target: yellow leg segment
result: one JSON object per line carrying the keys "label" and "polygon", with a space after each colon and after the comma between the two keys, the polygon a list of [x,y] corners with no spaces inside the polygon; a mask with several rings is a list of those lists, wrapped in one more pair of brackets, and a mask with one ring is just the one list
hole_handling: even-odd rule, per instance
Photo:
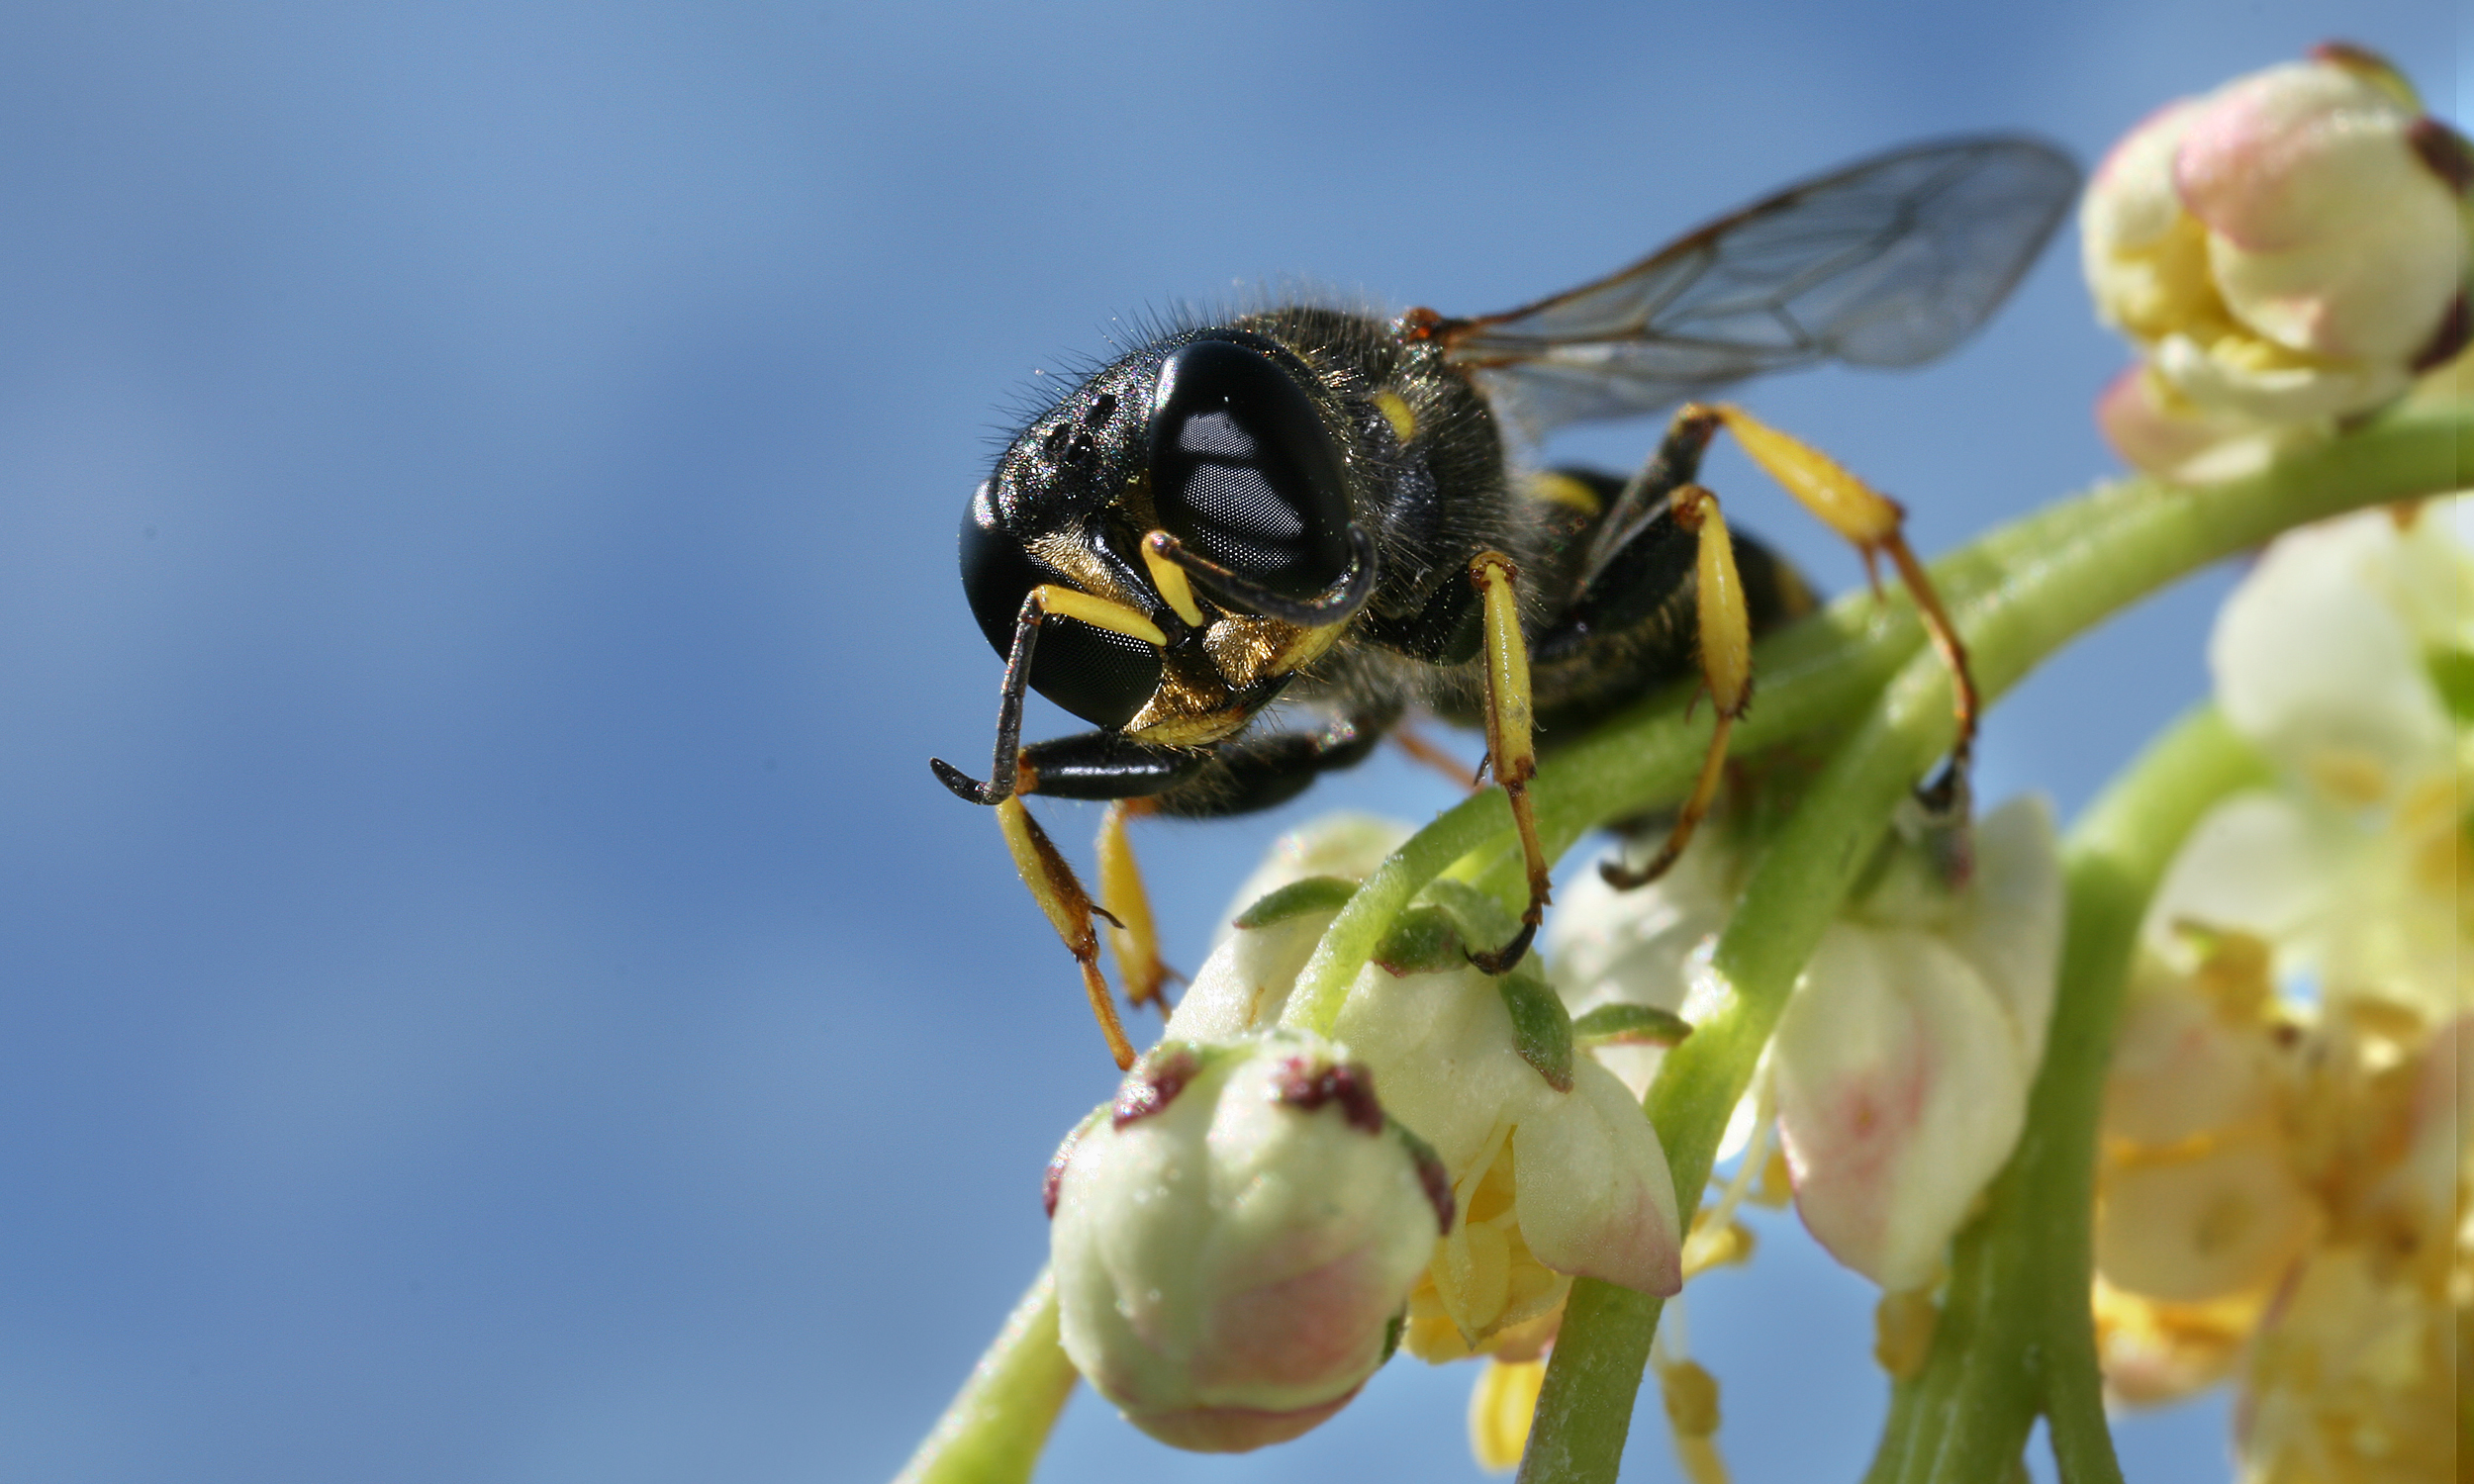
{"label": "yellow leg segment", "polygon": [[1112,924],[1106,935],[1130,1003],[1138,1008],[1149,1002],[1166,1014],[1168,1007],[1163,991],[1168,980],[1185,978],[1161,960],[1158,951],[1158,937],[1146,889],[1126,832],[1126,820],[1151,812],[1144,800],[1119,800],[1106,809],[1095,841],[1102,899]]}
{"label": "yellow leg segment", "polygon": [[1469,578],[1481,594],[1487,692],[1485,726],[1489,766],[1510,806],[1523,847],[1530,896],[1519,932],[1498,950],[1470,952],[1470,960],[1487,974],[1505,974],[1524,957],[1541,923],[1550,895],[1549,865],[1539,839],[1527,787],[1535,772],[1534,721],[1526,644],[1520,629],[1514,563],[1500,553],[1484,552],[1471,560]]}
{"label": "yellow leg segment", "polygon": [[1021,879],[1077,962],[1092,1008],[1119,1069],[1131,1068],[1136,1053],[1125,1035],[1111,992],[1097,967],[1098,942],[1092,918],[1096,908],[1060,852],[1017,797],[1007,797],[995,808],[1008,848]]}
{"label": "yellow leg segment", "polygon": [[1683,485],[1670,495],[1670,508],[1678,528],[1697,532],[1696,565],[1698,642],[1704,682],[1715,710],[1715,727],[1694,788],[1680,808],[1664,846],[1646,866],[1637,869],[1610,862],[1600,868],[1603,879],[1621,890],[1643,885],[1663,875],[1680,857],[1709,808],[1722,779],[1732,727],[1749,706],[1752,690],[1750,620],[1727,527],[1714,495],[1698,485]]}
{"label": "yellow leg segment", "polygon": [[1871,573],[1880,556],[1887,556],[1915,603],[1932,642],[1952,674],[1956,728],[1948,773],[1927,789],[1928,801],[1944,809],[1963,812],[1966,777],[1981,704],[1964,646],[1924,570],[1903,538],[1903,510],[1834,460],[1796,438],[1769,427],[1736,406],[1720,406],[1709,411],[1735,434],[1749,456],[1781,483],[1799,502],[1857,548]]}

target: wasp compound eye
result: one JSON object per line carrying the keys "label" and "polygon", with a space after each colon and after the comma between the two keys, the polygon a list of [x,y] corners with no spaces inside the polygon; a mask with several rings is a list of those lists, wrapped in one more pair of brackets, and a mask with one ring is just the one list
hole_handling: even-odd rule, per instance
{"label": "wasp compound eye", "polygon": [[[1115,729],[1130,721],[1157,689],[1164,665],[1159,650],[1142,640],[1053,614],[1042,622],[1029,677],[1029,687],[1071,713],[1097,727]],[[1017,536],[1002,527],[985,486],[973,500],[962,526],[960,548],[963,583],[975,618],[999,656],[1009,652],[1024,598],[1040,584],[1072,584],[1031,556]]]}
{"label": "wasp compound eye", "polygon": [[1205,339],[1187,344],[1169,357],[1160,374],[1149,421],[1149,472],[1154,510],[1161,526],[1189,548],[1279,596],[1303,602],[1329,590],[1350,567],[1349,514],[1341,456],[1312,400],[1296,376],[1258,351],[1230,341]]}

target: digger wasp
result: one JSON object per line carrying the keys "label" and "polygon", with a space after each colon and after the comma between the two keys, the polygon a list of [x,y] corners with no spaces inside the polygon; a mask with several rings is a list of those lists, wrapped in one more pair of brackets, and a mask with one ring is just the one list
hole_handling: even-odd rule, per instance
{"label": "digger wasp", "polygon": [[[1977,705],[1962,646],[1902,536],[1900,509],[1817,451],[1731,407],[1699,401],[1744,378],[1826,361],[1894,368],[1924,363],[1956,345],[1997,308],[2064,216],[2080,178],[2068,156],[2032,138],[1974,137],[1900,148],[1802,183],[1704,227],[1611,276],[1508,312],[1468,319],[1286,303],[1167,329],[1097,370],[1027,421],[971,499],[960,536],[963,585],[975,618],[1005,663],[992,771],[985,783],[936,758],[936,778],[965,800],[995,806],[1022,877],[1079,963],[1087,993],[1120,1067],[1133,1059],[1098,963],[1094,913],[1107,919],[1130,1002],[1159,1001],[1166,976],[1124,826],[1140,813],[1211,818],[1269,808],[1366,756],[1412,706],[1485,728],[1490,776],[1506,793],[1525,851],[1531,898],[1517,937],[1472,961],[1502,974],[1525,954],[1548,899],[1548,869],[1527,802],[1535,726],[1571,727],[1697,669],[1718,716],[1705,765],[1656,859],[1609,873],[1625,884],[1650,880],[1681,851],[1717,788],[1731,725],[1749,703],[1751,636],[1812,606],[1801,579],[1755,541],[1733,537],[1696,469],[1719,428],[1866,557],[1890,559],[1956,679],[1958,730],[1945,782],[1963,781]],[[1674,410],[1665,438],[1630,479],[1570,470],[1526,471],[1517,452],[1557,425]],[[1100,899],[1095,903],[1020,799],[1032,794],[1111,801],[1099,832]],[[1027,745],[1019,738],[1026,691],[1037,691],[1094,729]]]}

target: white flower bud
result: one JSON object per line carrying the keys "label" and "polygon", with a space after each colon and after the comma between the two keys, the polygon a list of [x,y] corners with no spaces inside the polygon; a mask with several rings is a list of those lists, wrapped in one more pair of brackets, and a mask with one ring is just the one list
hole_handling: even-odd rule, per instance
{"label": "white flower bud", "polygon": [[2083,265],[2101,317],[2139,341],[2147,358],[2141,376],[2119,383],[2100,401],[2099,419],[2123,456],[2143,468],[2181,478],[2223,478],[2267,452],[2279,438],[2323,429],[2401,396],[2417,376],[2453,356],[2466,342],[2467,236],[2463,209],[2470,165],[2464,139],[2422,113],[2402,79],[2368,53],[2334,46],[2160,110],[2123,139],[2096,173],[2081,211]]}
{"label": "white flower bud", "polygon": [[1978,823],[1975,875],[1960,890],[1900,881],[1900,871],[1824,937],[1781,1021],[1771,1052],[1782,1142],[1804,1223],[1835,1256],[1892,1291],[1921,1286],[1938,1270],[1945,1247],[2015,1144],[2041,1055],[2058,966],[2062,897],[2058,856],[2049,815],[2041,800],[2020,798]]}
{"label": "white flower bud", "polygon": [[1063,1346],[1080,1371],[1145,1433],[1178,1446],[1202,1451],[1242,1451],[1297,1436],[1340,1409],[1387,1355],[1410,1289],[1453,1221],[1448,1182],[1430,1151],[1383,1115],[1366,1066],[1320,1038],[1285,1031],[1231,1045],[1161,1044],[1128,1074],[1115,1104],[1093,1115],[1060,1152],[1051,1171],[1052,1248]]}

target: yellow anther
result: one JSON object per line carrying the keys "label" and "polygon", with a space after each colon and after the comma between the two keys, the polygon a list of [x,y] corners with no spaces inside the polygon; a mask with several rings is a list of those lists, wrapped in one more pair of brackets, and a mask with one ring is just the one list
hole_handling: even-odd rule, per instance
{"label": "yellow anther", "polygon": [[1720,1428],[1719,1387],[1713,1375],[1695,1361],[1686,1359],[1658,1367],[1664,1406],[1671,1428],[1680,1438],[1712,1438]]}
{"label": "yellow anther", "polygon": [[1163,554],[1172,538],[1164,531],[1155,530],[1146,535],[1141,546],[1142,557],[1155,586],[1174,611],[1189,625],[1203,625],[1203,615],[1193,597],[1186,572]]}
{"label": "yellow anther", "polygon": [[1508,1471],[1518,1465],[1524,1451],[1546,1368],[1545,1360],[1506,1361],[1489,1358],[1473,1390],[1469,1414],[1471,1448],[1480,1467],[1492,1472]]}
{"label": "yellow anther", "polygon": [[1043,584],[1032,590],[1042,608],[1050,613],[1074,618],[1096,627],[1120,633],[1153,645],[1165,647],[1168,641],[1165,633],[1144,614],[1125,604],[1061,585]]}
{"label": "yellow anther", "polygon": [[1404,398],[1397,393],[1386,389],[1376,393],[1371,400],[1390,425],[1398,441],[1404,445],[1414,437],[1418,426],[1416,416]]}
{"label": "yellow anther", "polygon": [[1877,1363],[1894,1379],[1907,1380],[1921,1373],[1931,1352],[1940,1310],[1927,1291],[1912,1291],[1885,1294],[1876,1308],[1874,1319],[1875,1337],[1873,1351]]}
{"label": "yellow anther", "polygon": [[1684,1276],[1688,1279],[1711,1268],[1750,1262],[1757,1245],[1754,1233],[1740,1221],[1730,1221],[1717,1227],[1705,1227],[1697,1222],[1685,1243],[1681,1258]]}

